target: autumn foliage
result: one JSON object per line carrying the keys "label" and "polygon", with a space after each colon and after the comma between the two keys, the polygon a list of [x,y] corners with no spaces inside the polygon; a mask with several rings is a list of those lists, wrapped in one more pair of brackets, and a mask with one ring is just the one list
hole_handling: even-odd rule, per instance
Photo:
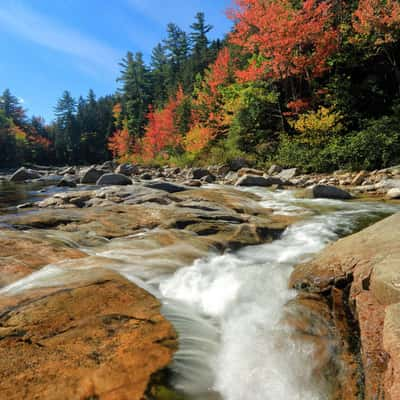
{"label": "autumn foliage", "polygon": [[118,129],[109,139],[108,144],[108,148],[111,152],[114,158],[121,158],[128,157],[131,152],[133,141],[126,126],[122,129]]}
{"label": "autumn foliage", "polygon": [[358,7],[354,14],[353,21],[353,26],[356,32],[360,35],[366,37],[371,35],[375,35],[374,42],[377,45],[394,42],[397,38],[392,34],[400,29],[400,3],[395,0],[360,0]]}
{"label": "autumn foliage", "polygon": [[167,156],[166,150],[178,147],[182,140],[182,138],[177,125],[177,111],[185,98],[182,87],[179,87],[175,96],[171,96],[163,109],[155,110],[153,106],[150,107],[147,117],[148,122],[145,131],[145,136],[135,148],[135,152],[136,158],[142,159],[144,161],[148,161],[160,156],[162,157]]}
{"label": "autumn foliage", "polygon": [[284,79],[291,76],[303,76],[308,79],[320,76],[329,68],[327,62],[328,57],[336,51],[338,33],[332,24],[333,14],[331,8],[331,3],[327,1],[305,0],[300,7],[296,8],[291,0],[236,0],[237,8],[230,10],[229,15],[236,23],[234,31],[230,36],[230,42],[241,47],[246,52],[259,55],[252,59],[248,68],[237,72],[238,78],[244,81],[268,77],[275,79]]}

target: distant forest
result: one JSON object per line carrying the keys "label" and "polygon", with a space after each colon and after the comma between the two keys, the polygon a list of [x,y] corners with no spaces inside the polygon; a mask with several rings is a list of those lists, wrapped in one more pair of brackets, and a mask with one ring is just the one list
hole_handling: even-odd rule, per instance
{"label": "distant forest", "polygon": [[146,64],[141,53],[128,52],[120,64],[119,89],[114,95],[97,98],[91,90],[85,98],[74,99],[68,90],[63,93],[55,108],[55,121],[46,126],[40,117],[28,118],[17,98],[7,88],[0,98],[0,167],[23,163],[54,164],[93,164],[113,158],[119,161],[158,165],[188,165],[225,164],[237,158],[244,158],[257,167],[277,163],[287,167],[296,166],[305,171],[328,171],[338,169],[374,169],[400,163],[400,4],[394,0],[236,0],[236,6],[227,13],[235,25],[224,39],[211,41],[208,36],[213,27],[208,24],[203,13],[197,13],[188,33],[172,23],[167,26],[166,38],[153,49],[150,64]]}

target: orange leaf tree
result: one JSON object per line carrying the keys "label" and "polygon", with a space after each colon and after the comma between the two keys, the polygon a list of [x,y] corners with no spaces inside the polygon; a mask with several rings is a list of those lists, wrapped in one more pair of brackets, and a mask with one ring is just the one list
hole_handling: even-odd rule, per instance
{"label": "orange leaf tree", "polygon": [[301,6],[295,7],[293,1],[287,0],[236,0],[237,8],[229,11],[229,17],[236,22],[234,31],[230,36],[230,42],[241,47],[245,52],[256,55],[251,58],[249,67],[237,74],[240,79],[245,81],[268,77],[278,80],[282,80],[292,77],[303,77],[309,80],[320,76],[329,69],[327,59],[337,50],[337,40],[338,34],[333,25],[333,15],[329,1],[306,0],[301,2]]}

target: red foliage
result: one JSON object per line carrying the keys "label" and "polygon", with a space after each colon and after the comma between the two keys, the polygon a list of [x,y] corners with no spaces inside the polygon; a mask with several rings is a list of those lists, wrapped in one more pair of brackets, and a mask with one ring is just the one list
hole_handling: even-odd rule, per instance
{"label": "red foliage", "polygon": [[108,149],[111,151],[114,158],[120,158],[125,157],[129,154],[132,147],[132,138],[129,133],[126,127],[124,129],[118,130],[109,138],[108,143]]}
{"label": "red foliage", "polygon": [[232,75],[231,66],[231,58],[230,53],[228,48],[223,48],[219,53],[217,57],[215,62],[211,66],[206,78],[208,86],[213,94],[216,94],[220,85],[225,84],[229,80]]}
{"label": "red foliage", "polygon": [[145,135],[140,145],[135,150],[135,154],[139,153],[140,157],[145,161],[149,161],[162,154],[163,151],[169,148],[176,148],[181,142],[182,138],[176,126],[176,110],[181,105],[185,98],[183,90],[180,86],[175,97],[171,97],[165,107],[160,110],[155,110],[151,105],[147,116],[148,124],[146,128]]}
{"label": "red foliage", "polygon": [[400,29],[400,5],[398,1],[392,0],[360,0],[358,7],[353,16],[353,26],[356,32],[361,35],[366,36],[373,34],[377,35],[375,39],[375,44],[388,43],[395,41],[393,34],[393,29]]}
{"label": "red foliage", "polygon": [[236,22],[234,31],[230,36],[230,42],[243,48],[245,52],[260,55],[260,59],[257,63],[253,62],[248,70],[238,73],[239,78],[243,80],[251,80],[262,75],[276,79],[284,79],[291,76],[304,75],[307,79],[320,76],[328,69],[327,58],[337,50],[337,31],[332,25],[333,16],[329,1],[305,0],[300,8],[295,8],[290,0],[236,0],[238,8],[230,10],[228,16]]}
{"label": "red foliage", "polygon": [[305,111],[310,108],[310,99],[298,99],[293,101],[292,101],[287,104],[287,108],[291,111],[288,113],[285,114],[288,115],[298,114]]}
{"label": "red foliage", "polygon": [[221,86],[226,86],[232,81],[234,76],[233,65],[229,49],[223,48],[219,53],[215,62],[211,64],[205,75],[205,78],[193,101],[192,118],[192,126],[195,127],[207,126],[212,130],[213,134],[207,134],[207,137],[213,137],[217,134],[217,130],[224,124],[225,116],[222,107],[222,98],[220,90]]}
{"label": "red foliage", "polygon": [[30,143],[38,145],[47,150],[48,149],[49,149],[52,143],[49,139],[36,134],[34,135],[27,136]]}

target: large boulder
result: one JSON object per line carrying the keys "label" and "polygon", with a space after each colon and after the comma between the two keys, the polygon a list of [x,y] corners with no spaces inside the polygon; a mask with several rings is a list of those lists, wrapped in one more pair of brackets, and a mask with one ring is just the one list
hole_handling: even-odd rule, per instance
{"label": "large boulder", "polygon": [[399,270],[400,260],[400,212],[360,232],[340,240],[327,248],[312,261],[295,268],[290,280],[290,285],[302,291],[320,296],[321,301],[331,304],[331,312],[337,325],[343,324],[343,319],[348,321],[347,330],[341,332],[341,340],[353,353],[357,352],[352,362],[358,364],[354,367],[349,364],[345,367],[353,370],[364,380],[364,399],[382,398],[393,399],[399,398],[400,356],[399,336],[400,274]]}
{"label": "large boulder", "polygon": [[0,296],[0,392],[2,398],[11,400],[30,399],[58,400],[63,399],[110,399],[142,400],[156,373],[167,367],[177,346],[175,332],[171,325],[161,314],[158,300],[134,284],[116,274],[105,271],[93,270],[89,273],[81,272],[78,282],[55,288],[31,290],[15,296]]}
{"label": "large boulder", "polygon": [[352,198],[351,194],[346,191],[343,190],[334,186],[328,185],[315,185],[310,188],[310,189],[312,196],[312,197],[317,198],[334,199],[343,200],[348,200]]}
{"label": "large boulder", "polygon": [[282,185],[283,183],[281,179],[277,177],[264,177],[256,175],[245,175],[240,178],[236,181],[236,186],[253,186],[270,187],[274,185]]}
{"label": "large boulder", "polygon": [[34,170],[25,168],[26,167],[22,167],[13,173],[9,179],[10,182],[22,182],[28,180],[41,178],[42,176],[39,172]]}
{"label": "large boulder", "polygon": [[96,184],[96,183],[100,177],[105,173],[101,170],[94,167],[90,167],[90,168],[83,172],[83,174],[81,178],[81,183],[84,184]]}
{"label": "large boulder", "polygon": [[131,185],[132,183],[131,179],[129,179],[126,175],[113,173],[103,174],[97,181],[96,184],[100,186],[105,185],[111,186],[114,185]]}

